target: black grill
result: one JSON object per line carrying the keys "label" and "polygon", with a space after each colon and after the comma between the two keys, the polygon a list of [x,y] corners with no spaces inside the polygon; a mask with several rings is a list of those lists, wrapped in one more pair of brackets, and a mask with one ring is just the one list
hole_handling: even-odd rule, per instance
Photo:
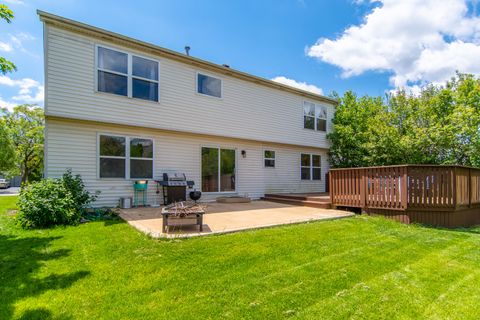
{"label": "black grill", "polygon": [[186,187],[191,188],[195,185],[194,181],[187,180],[185,173],[176,172],[171,173],[163,173],[163,180],[156,180],[157,184],[157,195],[159,191],[158,187],[161,186],[163,193],[163,204],[167,205],[175,202],[186,201]]}

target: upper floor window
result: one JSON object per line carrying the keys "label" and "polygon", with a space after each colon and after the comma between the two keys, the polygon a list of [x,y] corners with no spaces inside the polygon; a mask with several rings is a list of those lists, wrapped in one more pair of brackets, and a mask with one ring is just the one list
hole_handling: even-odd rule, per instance
{"label": "upper floor window", "polygon": [[264,166],[266,167],[270,167],[274,168],[275,166],[275,151],[269,150],[264,150]]}
{"label": "upper floor window", "polygon": [[207,95],[220,98],[222,97],[222,81],[221,79],[206,75],[205,74],[197,73],[197,91],[198,93]]}
{"label": "upper floor window", "polygon": [[159,62],[153,60],[99,46],[97,49],[97,91],[104,92],[130,97],[154,101],[158,101],[159,83]]}
{"label": "upper floor window", "polygon": [[301,154],[301,180],[320,180],[321,178],[321,157],[320,155],[310,154]]}
{"label": "upper floor window", "polygon": [[153,140],[145,138],[137,138],[121,136],[105,135],[99,135],[99,178],[119,178],[142,179],[149,179],[153,178]]}
{"label": "upper floor window", "polygon": [[304,115],[304,128],[309,129],[327,132],[327,110],[326,106],[313,103],[312,102],[304,101],[304,107],[303,105]]}

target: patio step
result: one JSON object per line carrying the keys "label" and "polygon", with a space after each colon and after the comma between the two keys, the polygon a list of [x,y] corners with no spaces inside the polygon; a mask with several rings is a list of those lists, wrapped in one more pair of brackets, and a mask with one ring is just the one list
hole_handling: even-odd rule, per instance
{"label": "patio step", "polygon": [[329,197],[327,201],[327,199],[307,199],[301,199],[293,197],[280,196],[280,197],[276,195],[268,195],[267,193],[263,199],[269,201],[287,204],[303,206],[313,207],[317,208],[330,209],[332,208]]}

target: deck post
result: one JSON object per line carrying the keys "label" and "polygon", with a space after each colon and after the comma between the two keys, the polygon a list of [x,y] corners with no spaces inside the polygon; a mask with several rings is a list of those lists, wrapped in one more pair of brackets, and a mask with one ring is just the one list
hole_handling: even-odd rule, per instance
{"label": "deck post", "polygon": [[403,172],[401,180],[401,208],[406,210],[408,207],[408,166],[405,166],[402,171],[404,171]]}
{"label": "deck post", "polygon": [[472,198],[471,178],[471,168],[468,168],[468,181],[467,185],[468,191],[468,208],[471,208]]}
{"label": "deck post", "polygon": [[360,196],[361,206],[362,210],[366,210],[366,206],[367,200],[366,202],[367,195],[367,191],[368,185],[367,187],[366,169],[361,169],[360,172],[361,176],[360,187]]}
{"label": "deck post", "polygon": [[333,178],[335,174],[335,171],[331,171],[331,169],[328,174],[329,179],[328,184],[329,182],[329,191],[330,201],[333,208],[335,208],[334,199],[334,193]]}
{"label": "deck post", "polygon": [[453,178],[452,179],[452,188],[453,206],[454,210],[458,209],[457,208],[457,171],[456,167],[453,167],[451,171],[452,171]]}

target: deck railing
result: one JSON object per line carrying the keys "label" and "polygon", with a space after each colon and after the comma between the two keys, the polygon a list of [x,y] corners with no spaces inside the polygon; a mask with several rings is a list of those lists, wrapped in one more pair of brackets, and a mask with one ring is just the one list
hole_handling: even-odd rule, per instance
{"label": "deck railing", "polygon": [[414,209],[418,211],[435,209],[449,211],[468,208],[480,207],[480,169],[458,166],[410,165],[337,169],[331,169],[329,174],[330,178],[330,193],[332,204],[336,206],[353,207],[369,209],[383,209],[404,211],[408,209]]}

